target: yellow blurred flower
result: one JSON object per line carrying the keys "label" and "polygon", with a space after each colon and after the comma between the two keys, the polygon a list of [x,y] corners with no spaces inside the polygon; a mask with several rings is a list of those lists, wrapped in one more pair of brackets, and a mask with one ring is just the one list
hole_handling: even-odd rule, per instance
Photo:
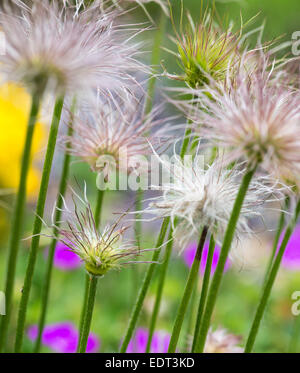
{"label": "yellow blurred flower", "polygon": [[[21,160],[25,139],[28,119],[30,108],[31,99],[27,92],[23,88],[12,83],[6,83],[0,87],[0,152],[0,188],[12,188],[16,189],[18,187],[20,172]],[[39,121],[36,125],[32,148],[32,157],[34,161],[38,160],[42,146],[44,145],[45,135],[45,129]],[[33,198],[36,194],[39,187],[40,174],[39,170],[33,163],[30,168],[28,176],[27,189],[28,197]]]}

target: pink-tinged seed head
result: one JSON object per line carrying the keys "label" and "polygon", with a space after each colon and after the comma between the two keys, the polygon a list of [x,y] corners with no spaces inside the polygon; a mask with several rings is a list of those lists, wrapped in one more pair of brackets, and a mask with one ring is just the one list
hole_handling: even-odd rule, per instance
{"label": "pink-tinged seed head", "polygon": [[136,59],[138,52],[139,46],[128,41],[136,31],[130,31],[116,23],[119,12],[110,8],[103,12],[97,0],[90,6],[82,9],[78,6],[71,6],[69,2],[47,1],[33,0],[33,7],[28,7],[20,0],[13,0],[16,7],[6,6],[0,16],[0,25],[5,35],[6,43],[5,54],[0,56],[0,68],[6,79],[20,82],[31,90],[43,91],[46,87],[64,92],[76,93],[83,90],[95,88],[102,90],[122,89],[135,83],[134,78],[129,75],[129,71],[134,72],[141,71],[146,72],[146,67]]}

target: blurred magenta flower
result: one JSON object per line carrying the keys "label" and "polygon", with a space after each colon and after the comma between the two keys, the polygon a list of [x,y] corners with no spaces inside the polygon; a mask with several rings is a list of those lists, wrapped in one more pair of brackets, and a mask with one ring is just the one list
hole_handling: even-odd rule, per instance
{"label": "blurred magenta flower", "polygon": [[[138,328],[133,339],[129,343],[126,352],[129,353],[145,353],[146,350],[148,337],[149,333],[147,329],[142,328]],[[153,336],[150,351],[152,353],[167,353],[169,345],[170,339],[170,335],[163,331],[156,331]]]}
{"label": "blurred magenta flower", "polygon": [[[295,229],[289,241],[285,250],[285,252],[282,259],[282,266],[288,269],[293,270],[300,270],[300,225],[298,225]],[[279,242],[278,249],[282,241],[283,237],[284,234],[282,234]]]}
{"label": "blurred magenta flower", "polygon": [[[76,352],[79,335],[78,331],[72,322],[61,322],[59,323],[54,323],[47,326],[44,329],[42,337],[42,343],[49,348],[56,352],[63,353],[74,353]],[[86,352],[91,353],[98,352],[100,345],[100,341],[98,337],[94,334],[90,332],[88,339]],[[27,334],[29,339],[33,341],[37,339],[38,331],[38,325],[33,325],[28,328]]]}
{"label": "blurred magenta flower", "polygon": [[[56,245],[54,256],[54,266],[62,270],[69,271],[67,270],[72,270],[76,269],[82,265],[82,263],[81,259],[64,244],[59,242]],[[48,254],[48,249],[47,251],[47,256]]]}
{"label": "blurred magenta flower", "polygon": [[[197,248],[197,244],[198,243],[194,242],[187,246],[187,247],[184,251],[183,258],[188,267],[191,267],[193,263],[195,256]],[[201,262],[200,267],[200,272],[202,275],[204,274],[207,260],[209,245],[207,241],[204,246],[203,250]],[[211,274],[214,274],[219,258],[220,251],[220,247],[216,244],[213,256],[211,271]],[[229,270],[230,264],[229,259],[228,261],[227,259],[225,266],[225,271]]]}

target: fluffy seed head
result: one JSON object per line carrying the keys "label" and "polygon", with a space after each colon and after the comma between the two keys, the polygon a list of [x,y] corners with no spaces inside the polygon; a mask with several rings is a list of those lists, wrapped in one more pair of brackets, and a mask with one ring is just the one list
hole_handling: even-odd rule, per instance
{"label": "fluffy seed head", "polygon": [[144,114],[144,103],[129,95],[117,101],[111,97],[105,100],[98,97],[88,103],[75,120],[74,132],[72,138],[64,137],[62,142],[71,144],[70,150],[72,154],[78,156],[84,161],[88,163],[93,171],[98,172],[108,172],[102,167],[107,167],[111,160],[111,165],[117,169],[127,173],[131,162],[135,157],[146,156],[152,152],[148,142],[154,143],[158,147],[163,144],[167,126],[162,126],[165,120],[159,119],[155,119],[161,108],[155,108],[148,114]]}
{"label": "fluffy seed head", "polygon": [[124,265],[137,262],[129,259],[136,258],[148,249],[141,250],[129,242],[124,241],[122,237],[128,227],[124,227],[118,228],[120,219],[111,225],[108,225],[101,231],[97,229],[91,207],[86,196],[86,190],[83,199],[73,191],[73,209],[68,208],[64,200],[64,207],[62,211],[65,217],[62,227],[56,227],[58,234],[56,238],[76,254],[84,261],[86,270],[93,276],[102,276],[112,269],[119,269]]}
{"label": "fluffy seed head", "polygon": [[[202,227],[207,226],[221,241],[227,227],[244,172],[238,166],[230,170],[223,166],[218,159],[211,165],[204,168],[201,156],[193,161],[183,161],[176,155],[173,162],[160,159],[163,166],[163,177],[167,182],[162,181],[162,186],[151,186],[155,189],[162,191],[162,195],[155,197],[146,211],[159,217],[170,217],[175,229],[175,236],[179,238],[180,245],[184,246],[194,234],[199,234]],[[252,232],[247,221],[250,217],[261,216],[257,207],[270,198],[275,190],[275,186],[271,185],[267,178],[254,178],[250,186],[243,205],[236,230],[236,238],[243,234]]]}
{"label": "fluffy seed head", "polygon": [[59,2],[34,0],[32,8],[28,7],[20,0],[12,0],[18,9],[7,7],[0,15],[0,24],[6,39],[6,53],[0,57],[0,66],[7,79],[20,82],[25,85],[31,90],[43,91],[46,86],[52,89],[68,90],[73,92],[83,89],[96,87],[100,89],[118,89],[131,83],[133,79],[127,72],[145,69],[135,58],[137,51],[136,46],[130,45],[122,35],[129,35],[125,28],[115,25],[116,11],[110,11],[102,12],[97,0],[89,7],[84,8],[80,7],[80,1],[76,6],[69,5],[69,1]]}
{"label": "fluffy seed head", "polygon": [[283,72],[282,68],[278,69],[274,64],[270,64],[269,58],[261,52],[257,62],[253,65],[253,55],[251,59],[251,64],[247,64],[247,58],[232,78],[228,77],[226,84],[222,85],[217,83],[208,85],[202,90],[196,92],[198,106],[195,110],[195,102],[186,110],[194,110],[193,120],[197,122],[196,131],[228,151],[227,160],[230,162],[246,158],[251,163],[260,162],[263,168],[270,174],[274,175],[284,181],[299,185],[300,177],[300,95],[298,90],[288,85],[289,76]]}

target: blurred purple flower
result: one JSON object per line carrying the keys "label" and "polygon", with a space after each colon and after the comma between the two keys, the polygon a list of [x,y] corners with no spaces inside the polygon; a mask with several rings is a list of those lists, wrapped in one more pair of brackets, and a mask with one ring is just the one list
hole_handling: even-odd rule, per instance
{"label": "blurred purple flower", "polygon": [[[42,343],[49,348],[56,352],[65,353],[72,353],[76,352],[79,335],[78,331],[74,325],[70,322],[61,322],[48,325],[44,329],[42,337]],[[98,337],[94,334],[90,333],[87,344],[86,353],[93,353],[98,351],[100,346],[100,342]],[[38,325],[33,325],[28,328],[27,334],[29,339],[33,341],[37,339],[38,331]]]}
{"label": "blurred purple flower", "polygon": [[[282,266],[288,269],[293,270],[300,270],[300,225],[298,225],[295,229],[289,241],[285,250],[285,252],[282,259]],[[282,241],[284,233],[281,236],[278,247],[278,250]]]}
{"label": "blurred purple flower", "polygon": [[[133,339],[129,342],[126,353],[145,353],[146,350],[148,337],[149,333],[147,329],[142,328],[138,328]],[[153,336],[151,344],[150,353],[167,353],[169,345],[170,339],[170,335],[163,331],[156,331]]]}
{"label": "blurred purple flower", "polygon": [[[82,265],[82,262],[80,258],[65,245],[62,243],[58,242],[56,245],[54,256],[54,266],[62,270],[63,270],[67,271],[76,269]],[[48,249],[47,251],[47,256],[48,254]]]}
{"label": "blurred purple flower", "polygon": [[[197,248],[197,244],[198,243],[194,242],[187,246],[187,247],[184,251],[183,258],[188,267],[191,267],[193,263],[195,256]],[[207,260],[209,245],[207,241],[204,246],[201,261],[200,268],[200,272],[202,275],[204,274]],[[220,247],[216,244],[215,248],[212,261],[211,274],[213,275],[215,271],[219,258],[220,251]],[[229,259],[228,261],[227,259],[224,270],[226,271],[229,269],[230,265]]]}

